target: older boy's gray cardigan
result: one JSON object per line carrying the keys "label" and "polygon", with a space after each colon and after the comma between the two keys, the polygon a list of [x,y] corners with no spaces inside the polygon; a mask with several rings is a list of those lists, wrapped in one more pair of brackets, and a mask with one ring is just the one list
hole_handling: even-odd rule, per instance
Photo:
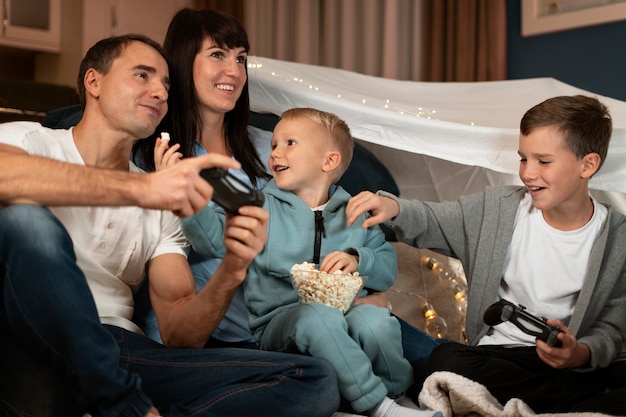
{"label": "older boy's gray cardigan", "polygon": [[[497,300],[507,250],[511,241],[517,209],[526,189],[518,186],[488,187],[484,193],[461,197],[458,201],[438,203],[402,200],[383,192],[378,193],[398,200],[400,207],[399,216],[386,223],[396,231],[399,240],[416,247],[429,249],[458,258],[462,262],[470,290],[466,322],[466,331],[470,345],[476,345],[489,328],[482,320],[485,309]],[[622,351],[626,330],[626,216],[608,206],[608,217],[592,247],[585,279],[568,327],[581,343],[587,344],[591,351],[591,368],[608,366]]]}

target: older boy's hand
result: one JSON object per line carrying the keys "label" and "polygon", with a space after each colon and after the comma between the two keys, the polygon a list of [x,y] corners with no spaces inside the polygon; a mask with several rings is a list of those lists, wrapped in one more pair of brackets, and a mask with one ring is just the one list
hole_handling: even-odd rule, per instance
{"label": "older boy's hand", "polygon": [[551,347],[541,340],[537,340],[537,354],[545,363],[556,369],[569,369],[588,366],[590,358],[590,351],[587,345],[578,342],[575,337],[567,327],[560,320],[547,320],[548,324],[559,327],[563,332],[558,334],[557,337],[562,344],[560,347]]}
{"label": "older boy's hand", "polygon": [[372,216],[363,222],[363,228],[370,227],[384,222],[397,216],[399,212],[399,206],[397,202],[390,198],[377,195],[368,191],[364,191],[351,198],[347,204],[346,213],[348,225],[352,225],[359,216],[367,212],[371,212]]}

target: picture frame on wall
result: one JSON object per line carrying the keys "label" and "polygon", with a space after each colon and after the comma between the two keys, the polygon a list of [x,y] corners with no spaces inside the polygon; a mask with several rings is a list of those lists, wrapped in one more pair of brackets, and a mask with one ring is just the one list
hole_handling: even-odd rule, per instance
{"label": "picture frame on wall", "polygon": [[522,36],[531,36],[617,21],[626,19],[626,0],[521,0]]}

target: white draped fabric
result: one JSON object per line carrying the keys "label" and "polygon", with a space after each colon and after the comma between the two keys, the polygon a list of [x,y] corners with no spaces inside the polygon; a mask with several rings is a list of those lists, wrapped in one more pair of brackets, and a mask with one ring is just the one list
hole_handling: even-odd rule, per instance
{"label": "white draped fabric", "polygon": [[463,83],[444,83],[401,81],[364,75],[344,70],[252,56],[247,59],[252,111],[279,114],[288,108],[309,106],[335,113],[347,122],[353,135],[377,155],[393,174],[403,195],[410,198],[435,199],[442,200],[481,189],[487,184],[517,183],[518,156],[517,147],[519,121],[527,109],[552,96],[581,94],[596,96],[609,108],[613,118],[614,132],[607,160],[601,170],[591,181],[591,186],[624,210],[626,188],[626,102],[595,94],[549,78]]}

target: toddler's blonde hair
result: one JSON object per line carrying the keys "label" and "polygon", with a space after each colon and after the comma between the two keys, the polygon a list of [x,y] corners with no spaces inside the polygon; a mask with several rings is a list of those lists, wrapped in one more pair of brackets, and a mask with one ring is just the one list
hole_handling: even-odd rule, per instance
{"label": "toddler's blonde hair", "polygon": [[328,131],[332,140],[332,147],[336,147],[341,156],[341,161],[336,173],[336,177],[333,182],[338,181],[348,168],[353,156],[354,146],[354,142],[347,124],[335,114],[312,108],[292,108],[282,113],[281,119],[289,119],[308,118]]}

